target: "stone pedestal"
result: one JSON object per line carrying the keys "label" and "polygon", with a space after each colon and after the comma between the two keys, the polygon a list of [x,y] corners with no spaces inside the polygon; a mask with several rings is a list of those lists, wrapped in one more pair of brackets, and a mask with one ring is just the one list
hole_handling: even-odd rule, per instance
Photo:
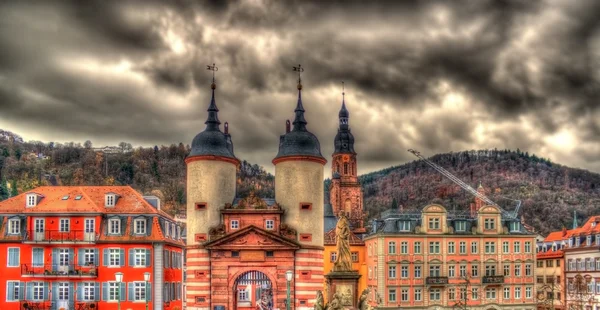
{"label": "stone pedestal", "polygon": [[326,277],[328,286],[327,300],[330,304],[333,299],[334,294],[338,294],[341,305],[344,309],[358,309],[358,299],[359,295],[358,288],[358,281],[361,276],[357,271],[349,271],[339,272],[333,271],[324,276]]}

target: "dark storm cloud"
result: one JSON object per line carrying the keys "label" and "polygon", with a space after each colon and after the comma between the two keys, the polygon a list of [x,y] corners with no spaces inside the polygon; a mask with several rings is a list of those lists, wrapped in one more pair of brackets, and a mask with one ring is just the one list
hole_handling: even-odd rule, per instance
{"label": "dark storm cloud", "polygon": [[[206,71],[206,64],[217,63],[217,102],[222,122],[229,121],[237,156],[270,167],[286,119],[292,119],[297,95],[292,67],[300,62],[306,69],[303,77],[305,105],[309,129],[320,138],[323,155],[329,158],[336,130],[341,81],[346,81],[347,101],[362,172],[412,160],[406,148],[418,148],[425,154],[477,148],[519,148],[551,157],[557,162],[600,170],[600,148],[588,147],[577,156],[569,156],[569,150],[599,142],[600,53],[600,4],[596,1],[379,1],[375,2],[353,1],[168,1],[107,1],[15,2],[0,3],[0,124],[19,118],[22,128],[2,128],[53,141],[52,132],[70,139],[88,138],[117,143],[122,140],[147,145],[188,142],[202,129],[210,96],[211,73]],[[560,145],[571,138],[573,145]]]}

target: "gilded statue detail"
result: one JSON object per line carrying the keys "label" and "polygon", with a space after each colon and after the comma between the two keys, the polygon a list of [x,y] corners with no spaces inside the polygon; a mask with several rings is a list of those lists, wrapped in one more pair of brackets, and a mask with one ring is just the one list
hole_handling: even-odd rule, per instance
{"label": "gilded statue detail", "polygon": [[340,212],[340,216],[337,223],[336,228],[336,245],[337,255],[336,260],[334,264],[333,271],[352,271],[352,261],[349,241],[351,232],[349,225],[348,220],[343,212]]}

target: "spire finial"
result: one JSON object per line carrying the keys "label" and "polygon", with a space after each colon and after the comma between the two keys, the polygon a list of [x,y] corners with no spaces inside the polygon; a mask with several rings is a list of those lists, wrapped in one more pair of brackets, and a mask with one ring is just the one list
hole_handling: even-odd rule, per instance
{"label": "spire finial", "polygon": [[213,78],[211,86],[212,92],[211,102],[208,109],[208,118],[205,124],[207,124],[207,130],[219,130],[220,122],[218,118],[218,109],[216,105],[215,98],[215,91],[216,87],[215,76],[215,72],[218,71],[218,67],[213,63],[212,66],[207,64],[207,70],[213,71]]}
{"label": "spire finial", "polygon": [[343,97],[343,102],[345,98],[345,84],[343,80],[342,82],[342,91],[343,89],[342,93]]}
{"label": "spire finial", "polygon": [[211,67],[211,65],[207,65],[207,70],[209,70],[213,71],[213,76],[211,85],[211,89],[216,89],[215,72],[218,71],[218,67],[217,67],[214,62]]}
{"label": "spire finial", "polygon": [[298,84],[297,86],[298,90],[302,90],[301,77],[301,73],[304,72],[304,67],[303,69],[300,63],[296,68],[294,65],[293,69],[298,72]]}

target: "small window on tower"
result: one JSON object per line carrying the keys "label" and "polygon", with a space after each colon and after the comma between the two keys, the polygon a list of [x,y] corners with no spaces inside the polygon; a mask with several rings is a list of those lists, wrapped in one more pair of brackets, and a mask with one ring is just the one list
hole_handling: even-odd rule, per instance
{"label": "small window on tower", "polygon": [[196,206],[196,210],[206,210],[207,206],[207,203],[203,202],[198,202],[194,205]]}
{"label": "small window on tower", "polygon": [[300,203],[300,209],[303,210],[311,210],[312,208],[312,204],[310,203]]}
{"label": "small window on tower", "polygon": [[272,251],[266,251],[266,257],[274,257],[274,252]]}
{"label": "small window on tower", "polygon": [[196,234],[195,237],[196,242],[203,242],[207,240],[207,238],[206,234]]}
{"label": "small window on tower", "polygon": [[312,241],[312,234],[300,234],[300,241],[303,241],[308,242]]}
{"label": "small window on tower", "polygon": [[195,298],[195,302],[198,303],[205,303],[206,301],[206,297],[202,296],[196,296]]}
{"label": "small window on tower", "polygon": [[232,251],[231,253],[231,257],[239,257],[240,254],[239,251]]}

